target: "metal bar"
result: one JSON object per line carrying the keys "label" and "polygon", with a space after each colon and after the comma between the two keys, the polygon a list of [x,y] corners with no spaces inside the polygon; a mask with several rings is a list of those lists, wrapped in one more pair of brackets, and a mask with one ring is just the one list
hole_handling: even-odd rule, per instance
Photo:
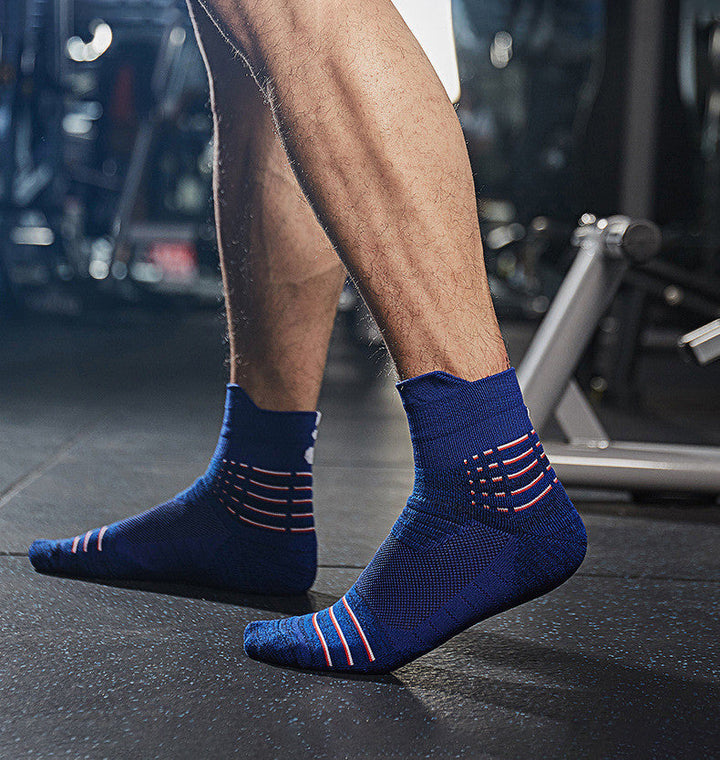
{"label": "metal bar", "polygon": [[133,212],[155,130],[157,124],[152,120],[147,120],[140,125],[132,150],[131,157],[113,226],[114,248],[114,253],[124,244],[127,227]]}
{"label": "metal bar", "polygon": [[[131,153],[131,157],[117,211],[114,219],[112,231],[113,239],[113,260],[126,241],[127,230],[134,210],[154,136],[162,118],[169,71],[175,56],[185,40],[185,31],[174,25],[180,15],[176,10],[167,22],[157,56],[151,82],[151,88],[156,101],[151,111],[139,127]],[[182,33],[181,38],[173,33],[177,28]]]}
{"label": "metal bar", "polygon": [[719,358],[720,358],[720,318],[703,326],[681,337],[678,342],[679,347],[684,350],[690,356],[699,364],[703,366]]}
{"label": "metal bar", "polygon": [[672,445],[663,446],[625,442],[615,442],[604,448],[553,443],[544,444],[549,459],[564,484],[613,489],[642,490],[653,490],[675,492],[701,492],[720,495],[720,448]]}
{"label": "metal bar", "polygon": [[600,447],[606,446],[609,442],[609,436],[598,419],[590,404],[573,377],[571,378],[563,395],[555,410],[555,417],[571,444],[590,444]]}
{"label": "metal bar", "polygon": [[665,0],[631,0],[632,6],[630,14],[628,83],[626,97],[623,160],[623,171],[621,180],[620,211],[626,215],[644,218],[653,218],[655,201],[654,180],[661,77],[664,40],[663,35]]}
{"label": "metal bar", "polygon": [[615,293],[627,268],[624,258],[605,255],[605,244],[601,231],[593,227],[582,231],[583,235],[575,260],[552,304],[518,370],[518,378],[536,427],[540,430],[550,417],[559,401],[601,317]]}

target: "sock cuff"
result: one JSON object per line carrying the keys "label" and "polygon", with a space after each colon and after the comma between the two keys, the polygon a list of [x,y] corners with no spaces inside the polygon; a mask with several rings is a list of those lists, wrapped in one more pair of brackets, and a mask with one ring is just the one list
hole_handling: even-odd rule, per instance
{"label": "sock cuff", "polygon": [[510,416],[519,423],[527,424],[527,413],[514,368],[474,381],[465,380],[442,371],[434,371],[401,382],[396,385],[408,418],[411,436],[414,442],[427,441],[454,435],[467,428],[476,428],[496,418]]}
{"label": "sock cuff", "polygon": [[[399,383],[398,387],[408,418],[416,469],[412,501],[424,510],[447,514],[450,507],[469,508],[473,505],[474,487],[468,465],[468,461],[483,458],[487,451],[512,442],[531,432],[532,426],[514,370],[509,370],[475,381],[468,381],[443,372],[436,371]],[[489,494],[493,481],[489,481],[477,491],[479,499],[485,489]],[[492,475],[500,478],[500,469]],[[496,462],[491,466],[500,468],[500,463]]]}
{"label": "sock cuff", "polygon": [[[236,443],[240,444],[244,452],[252,457],[256,453],[261,456],[271,455],[273,459],[301,456],[313,449],[317,435],[317,429],[321,416],[319,412],[311,411],[280,411],[266,410],[257,406],[243,389],[238,384],[227,384],[225,411],[221,433],[221,438],[228,440],[231,447]],[[311,456],[305,458],[310,464]]]}

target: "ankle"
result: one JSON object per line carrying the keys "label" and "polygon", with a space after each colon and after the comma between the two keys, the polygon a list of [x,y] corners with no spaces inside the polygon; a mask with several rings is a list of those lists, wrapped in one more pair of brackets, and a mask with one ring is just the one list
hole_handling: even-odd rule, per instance
{"label": "ankle", "polygon": [[409,503],[416,508],[428,512],[438,512],[461,519],[475,519],[491,512],[500,515],[523,511],[533,506],[559,484],[533,428],[514,371],[510,370],[473,382],[463,380],[441,372],[435,372],[398,384],[399,389],[408,417],[416,465],[415,487]]}
{"label": "ankle", "polygon": [[228,384],[223,422],[217,446],[208,473],[214,474],[213,470],[223,459],[255,465],[270,469],[304,471],[311,467],[320,416],[319,412],[295,411],[277,411],[260,408],[238,384]]}

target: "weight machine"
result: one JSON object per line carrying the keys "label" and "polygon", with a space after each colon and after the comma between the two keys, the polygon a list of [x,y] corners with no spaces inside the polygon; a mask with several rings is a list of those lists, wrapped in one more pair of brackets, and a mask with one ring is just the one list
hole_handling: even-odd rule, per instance
{"label": "weight machine", "polygon": [[[576,258],[519,368],[518,377],[535,425],[540,430],[553,414],[568,440],[566,444],[547,442],[546,451],[560,477],[566,484],[637,491],[707,493],[720,495],[720,448],[703,446],[665,445],[611,440],[573,377],[573,373],[598,324],[615,295],[625,274],[633,264],[642,264],[653,258],[660,248],[660,230],[650,222],[616,216],[579,227],[575,234]],[[712,323],[681,338],[681,344],[702,364],[720,357],[720,324]]]}

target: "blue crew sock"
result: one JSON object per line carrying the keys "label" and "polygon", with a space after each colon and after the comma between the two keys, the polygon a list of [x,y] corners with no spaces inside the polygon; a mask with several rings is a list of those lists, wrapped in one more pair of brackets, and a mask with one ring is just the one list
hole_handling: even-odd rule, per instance
{"label": "blue crew sock", "polygon": [[586,542],[585,528],[548,462],[531,423],[513,370],[471,382],[437,371],[398,384],[408,418],[416,465],[414,491],[387,539],[351,589],[333,606],[311,615],[251,623],[245,630],[245,650],[254,659],[309,669],[384,673],[415,659],[476,622],[552,590],[573,574],[584,558]]}
{"label": "blue crew sock", "polygon": [[228,385],[224,420],[216,451],[205,474],[186,490],[144,513],[63,541],[36,540],[29,549],[30,560],[38,571],[81,577],[185,582],[244,592],[274,594],[302,593],[312,585],[316,573],[317,555],[312,506],[312,458],[319,415],[314,412],[278,412],[259,409],[238,385]]}

